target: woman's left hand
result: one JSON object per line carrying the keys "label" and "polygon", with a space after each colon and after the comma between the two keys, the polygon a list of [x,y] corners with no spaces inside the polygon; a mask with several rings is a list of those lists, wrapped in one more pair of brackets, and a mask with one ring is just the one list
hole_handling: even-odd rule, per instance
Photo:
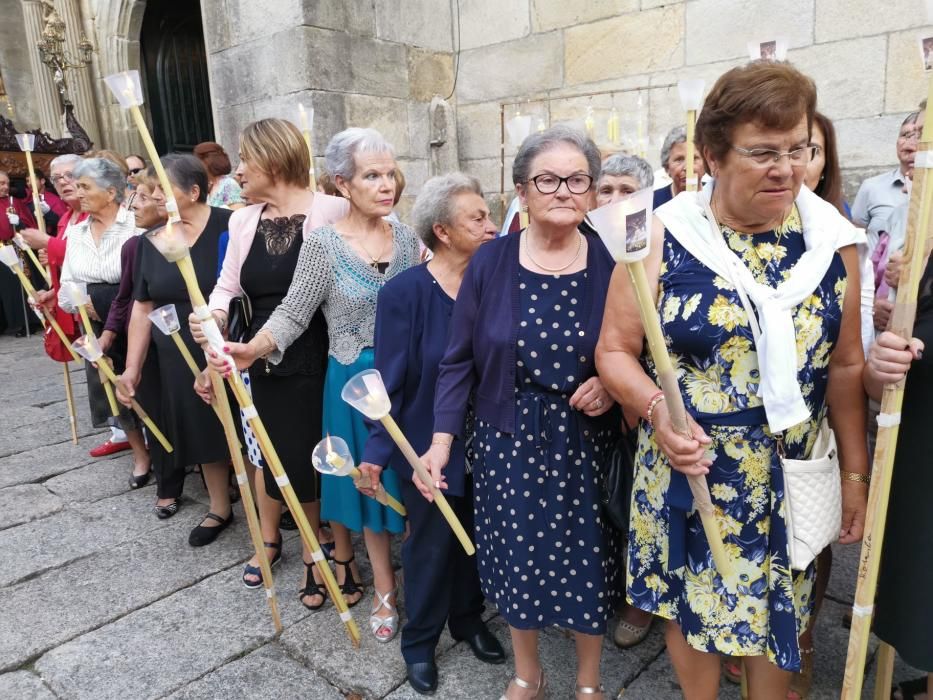
{"label": "woman's left hand", "polygon": [[868,494],[868,484],[853,481],[843,480],[842,485],[842,518],[839,542],[843,544],[855,543],[862,539],[866,517]]}
{"label": "woman's left hand", "polygon": [[358,467],[361,473],[359,478],[354,481],[357,488],[360,492],[369,497],[375,497],[377,487],[380,482],[380,478],[383,467],[366,462],[362,462]]}
{"label": "woman's left hand", "polygon": [[599,377],[594,376],[587,380],[574,392],[569,401],[571,407],[581,411],[587,416],[594,417],[604,414],[611,408],[614,402],[604,387]]}

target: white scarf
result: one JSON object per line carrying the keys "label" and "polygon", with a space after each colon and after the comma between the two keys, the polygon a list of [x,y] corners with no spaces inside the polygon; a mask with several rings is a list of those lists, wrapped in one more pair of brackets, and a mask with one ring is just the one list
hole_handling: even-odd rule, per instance
{"label": "white scarf", "polygon": [[[775,288],[758,283],[740,258],[726,244],[711,212],[706,217],[715,181],[711,180],[700,193],[683,192],[655,212],[676,240],[706,267],[733,284],[743,302],[756,341],[761,379],[758,394],[762,399],[771,432],[781,432],[810,418],[810,412],[803,398],[797,377],[797,352],[793,310],[817,288],[823,279],[837,249],[864,241],[864,233],[839,214],[835,207],[803,187],[795,201],[802,221],[806,251],[793,267],[788,277]],[[749,298],[757,311],[757,319],[748,302]]]}

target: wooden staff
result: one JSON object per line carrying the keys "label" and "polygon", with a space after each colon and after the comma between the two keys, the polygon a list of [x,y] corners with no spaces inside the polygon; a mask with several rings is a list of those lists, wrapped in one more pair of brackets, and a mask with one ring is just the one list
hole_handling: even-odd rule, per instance
{"label": "wooden staff", "polygon": [[[211,405],[223,427],[231,457],[247,520],[248,528],[259,563],[265,590],[276,632],[280,634],[283,630],[270,562],[267,556],[256,509],[241,452],[241,448],[223,382],[217,374],[210,373],[214,395]],[[190,369],[196,381],[200,379],[200,371],[192,355],[177,330],[168,334],[172,339]]]}
{"label": "wooden staff", "polygon": [[[28,144],[24,141],[19,143],[25,154],[33,201],[34,211],[38,229],[43,235],[47,235],[44,217],[41,207],[41,203],[31,150],[32,144]],[[45,279],[47,284],[51,285],[51,276],[48,270],[40,263],[33,250],[24,242],[22,247]],[[29,145],[29,148],[22,148],[25,145]]]}
{"label": "wooden staff", "polygon": [[[845,700],[857,700],[861,698],[873,610],[882,553],[887,513],[904,393],[905,380],[884,386],[878,424],[878,432],[872,468],[865,527],[861,548],[846,665],[841,698]],[[930,216],[933,199],[933,180],[930,176],[931,132],[929,124],[925,124],[916,156],[912,191],[909,205],[903,265],[901,270],[895,305],[889,326],[891,331],[905,338],[911,337],[915,319],[918,291],[931,244]],[[929,82],[928,100],[933,104],[933,76]]]}
{"label": "wooden staff", "polygon": [[70,367],[67,361],[63,363],[64,383],[69,414],[70,427],[72,435],[72,443],[78,445],[77,426],[77,420],[73,393],[70,376]]}
{"label": "wooden staff", "polygon": [[371,420],[379,420],[382,424],[424,485],[429,489],[436,504],[467,554],[471,556],[475,553],[475,547],[443,494],[435,484],[428,470],[407,439],[390,413],[391,405],[380,374],[377,370],[364,370],[348,380],[342,391],[342,399]]}
{"label": "wooden staff", "polygon": [[[169,261],[176,264],[184,280],[194,310],[201,322],[210,347],[223,356],[223,339],[215,319],[208,309],[199,285],[187,245],[178,241],[172,225],[179,220],[177,203],[171,194],[173,190],[139,107],[142,102],[138,71],[130,71],[109,76],[105,80],[123,108],[129,111],[157,174],[160,185],[167,197],[166,208],[169,213],[162,241],[154,241],[161,254]],[[227,380],[256,437],[267,466],[272,472],[297,525],[302,539],[309,549],[316,566],[355,647],[359,645],[360,633],[312,529],[253,403],[238,373],[233,370]],[[219,397],[220,392],[216,391],[219,410],[229,412],[229,405],[225,405]]]}
{"label": "wooden staff", "polygon": [[51,285],[51,279],[50,274],[46,268],[41,263],[32,248],[26,243],[21,234],[17,233],[14,237],[14,242],[29,258],[38,271],[42,274],[47,284]]}
{"label": "wooden staff", "polygon": [[[302,103],[299,103],[299,109],[302,133],[308,150],[310,162],[309,176],[310,178],[310,189],[315,192],[317,188],[316,180],[314,159],[312,135],[312,126],[309,122],[307,111]],[[313,107],[310,114],[313,121]]]}
{"label": "wooden staff", "polygon": [[[646,338],[673,426],[678,433],[692,440],[688,425],[686,411],[675,371],[668,352],[643,263],[638,261],[625,263],[634,287]],[[687,480],[709,544],[715,566],[724,582],[731,586],[735,581],[735,570],[722,539],[705,475],[687,475]]]}
{"label": "wooden staff", "polygon": [[[91,335],[86,335],[77,340],[73,345],[86,348],[87,355],[86,359],[96,364],[110,382],[115,385],[118,380],[109,364],[108,360],[101,352],[95,336]],[[130,398],[131,407],[144,423],[150,432],[168,453],[174,452],[172,446],[147,413],[134,398]]]}
{"label": "wooden staff", "polygon": [[[112,383],[109,380],[106,374],[102,370],[100,365],[107,362],[106,358],[105,360],[98,364],[98,372],[100,380],[105,392],[112,416],[119,417],[119,408],[117,404]],[[95,336],[86,308],[86,300],[85,303],[76,304],[86,336]],[[75,289],[73,301],[77,299],[80,294],[80,290]]]}
{"label": "wooden staff", "polygon": [[697,191],[698,185],[694,168],[695,150],[694,140],[695,136],[696,114],[696,110],[688,110],[686,122],[686,191]]}

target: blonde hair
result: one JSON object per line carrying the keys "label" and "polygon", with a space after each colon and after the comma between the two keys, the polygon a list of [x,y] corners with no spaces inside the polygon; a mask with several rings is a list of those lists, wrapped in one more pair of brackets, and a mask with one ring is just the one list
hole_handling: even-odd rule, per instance
{"label": "blonde hair", "polygon": [[289,121],[273,118],[268,118],[251,123],[244,129],[240,139],[240,157],[275,180],[303,188],[309,187],[310,156],[307,145],[300,130]]}

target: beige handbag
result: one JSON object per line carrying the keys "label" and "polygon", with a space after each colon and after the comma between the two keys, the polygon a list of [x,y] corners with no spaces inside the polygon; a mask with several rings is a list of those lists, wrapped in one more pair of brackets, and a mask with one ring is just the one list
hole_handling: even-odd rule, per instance
{"label": "beige handbag", "polygon": [[820,424],[819,432],[808,460],[798,460],[781,457],[784,476],[785,521],[788,540],[788,556],[793,570],[805,570],[824,548],[838,539],[842,518],[841,484],[838,455],[834,433],[825,417]]}

